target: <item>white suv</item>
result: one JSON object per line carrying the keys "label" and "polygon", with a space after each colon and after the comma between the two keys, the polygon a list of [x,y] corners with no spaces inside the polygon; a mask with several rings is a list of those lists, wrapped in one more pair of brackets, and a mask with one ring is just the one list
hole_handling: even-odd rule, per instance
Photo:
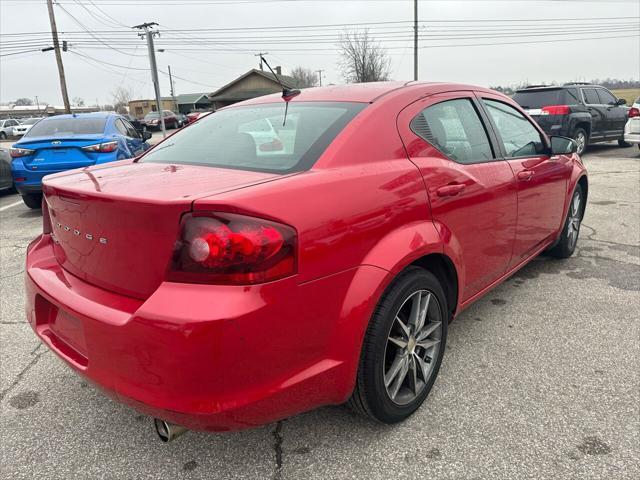
{"label": "white suv", "polygon": [[637,144],[640,149],[640,96],[634,102],[628,113],[628,120],[625,127],[624,134],[624,140],[629,143]]}

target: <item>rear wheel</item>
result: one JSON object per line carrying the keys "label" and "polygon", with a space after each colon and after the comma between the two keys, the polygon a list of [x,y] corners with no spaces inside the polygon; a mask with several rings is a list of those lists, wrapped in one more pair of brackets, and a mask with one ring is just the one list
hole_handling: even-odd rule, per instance
{"label": "rear wheel", "polygon": [[371,319],[363,344],[355,388],[348,405],[357,412],[384,423],[395,423],[403,420],[415,412],[424,401],[432,387],[439,370],[445,347],[448,321],[446,299],[440,283],[430,272],[412,266],[401,274],[383,295]]}
{"label": "rear wheel", "polygon": [[4,132],[0,132],[0,140],[5,140],[7,138],[7,134]]}
{"label": "rear wheel", "polygon": [[22,194],[22,199],[24,203],[28,208],[33,209],[37,209],[41,208],[42,198],[42,193],[32,193],[30,194]]}
{"label": "rear wheel", "polygon": [[577,144],[577,151],[578,155],[582,155],[586,149],[588,141],[588,136],[586,131],[582,128],[578,128],[574,131],[573,138]]}
{"label": "rear wheel", "polygon": [[558,243],[548,251],[549,255],[559,258],[569,258],[574,252],[577,244],[584,208],[584,197],[581,186],[577,185],[573,194],[569,207],[566,220]]}

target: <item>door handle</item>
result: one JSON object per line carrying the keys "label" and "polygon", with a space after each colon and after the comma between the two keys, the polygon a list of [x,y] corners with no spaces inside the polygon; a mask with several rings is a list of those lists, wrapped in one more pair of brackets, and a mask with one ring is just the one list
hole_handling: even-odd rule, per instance
{"label": "door handle", "polygon": [[530,181],[533,176],[534,172],[530,170],[524,170],[517,173],[517,178],[522,181]]}
{"label": "door handle", "polygon": [[436,192],[439,197],[444,197],[455,196],[461,193],[465,188],[465,184],[453,184],[436,188]]}

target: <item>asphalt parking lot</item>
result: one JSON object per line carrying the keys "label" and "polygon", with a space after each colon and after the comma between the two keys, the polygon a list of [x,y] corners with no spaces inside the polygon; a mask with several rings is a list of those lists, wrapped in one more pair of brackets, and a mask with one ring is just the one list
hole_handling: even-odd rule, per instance
{"label": "asphalt parking lot", "polygon": [[425,405],[405,423],[394,426],[378,426],[339,407],[327,407],[251,431],[223,434],[189,433],[166,445],[156,438],[151,419],[107,398],[76,375],[38,341],[23,318],[23,285],[25,245],[41,231],[41,215],[23,206],[16,195],[0,195],[0,335],[1,477],[15,479],[48,478],[177,478],[326,479],[330,478],[547,479],[567,478],[640,479],[640,149],[595,145],[584,158],[590,173],[589,201],[576,255],[564,261],[540,257],[462,314],[450,327],[447,350],[438,380]]}

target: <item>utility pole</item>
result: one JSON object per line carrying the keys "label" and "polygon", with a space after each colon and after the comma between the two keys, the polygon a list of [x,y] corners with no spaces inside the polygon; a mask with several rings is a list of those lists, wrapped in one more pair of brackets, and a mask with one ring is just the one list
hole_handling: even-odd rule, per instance
{"label": "utility pole", "polygon": [[255,56],[260,58],[260,62],[259,64],[260,70],[264,70],[263,67],[263,55],[266,55],[270,52],[260,52],[254,55]]}
{"label": "utility pole", "polygon": [[172,78],[171,69],[169,64],[168,66],[168,72],[170,83],[170,93],[173,100],[174,105],[176,114],[177,113],[179,113],[179,107],[176,98],[174,90],[174,84]]}
{"label": "utility pole", "polygon": [[57,64],[63,101],[66,113],[71,113],[71,109],[68,96],[65,74],[60,50],[60,46],[54,12],[52,0],[47,0],[47,4],[55,53]]}
{"label": "utility pole", "polygon": [[417,81],[418,79],[418,0],[414,0],[414,80]]}
{"label": "utility pole", "polygon": [[39,100],[37,94],[35,97],[37,108],[38,116],[40,112]]}
{"label": "utility pole", "polygon": [[132,28],[142,30],[144,31],[138,34],[142,38],[146,37],[152,78],[154,86],[156,103],[160,121],[161,129],[164,137],[166,137],[166,130],[163,113],[157,68],[153,38],[160,33],[156,30],[152,30],[153,27],[159,25],[154,22],[148,22],[132,27]]}
{"label": "utility pole", "polygon": [[326,71],[322,69],[316,70],[317,74],[318,72],[319,80],[319,86],[322,86],[322,72]]}

